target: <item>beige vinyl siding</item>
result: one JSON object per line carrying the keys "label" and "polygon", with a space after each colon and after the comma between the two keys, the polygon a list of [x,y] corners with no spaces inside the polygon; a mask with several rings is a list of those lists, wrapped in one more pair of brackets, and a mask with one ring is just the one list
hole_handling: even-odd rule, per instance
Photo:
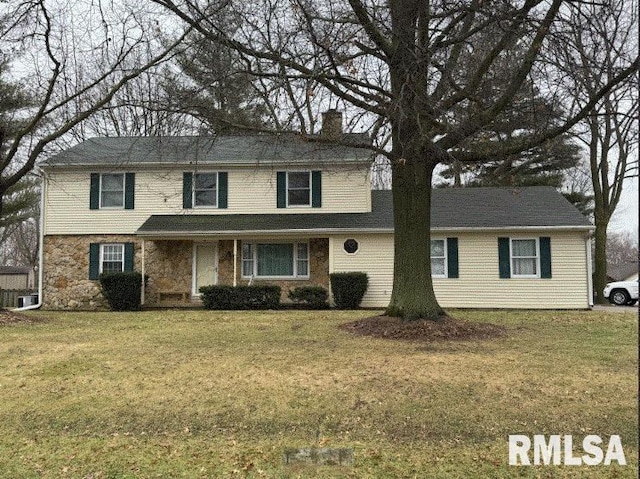
{"label": "beige vinyl siding", "polygon": [[344,168],[335,167],[331,170],[322,170],[322,208],[301,207],[284,209],[276,208],[276,168],[252,169],[245,168],[221,169],[228,172],[228,209],[202,208],[182,209],[182,174],[189,168],[182,168],[146,170],[126,169],[117,171],[135,171],[135,209],[89,210],[90,173],[101,170],[56,170],[47,172],[45,202],[45,234],[133,234],[149,216],[156,214],[234,214],[367,212],[371,210],[370,178],[366,167],[357,170],[352,166]]}
{"label": "beige vinyl siding", "polygon": [[[583,232],[555,232],[543,231],[531,233],[511,232],[506,231],[498,233],[456,233],[438,234],[433,237],[457,237],[459,252],[459,279],[434,278],[434,289],[439,302],[444,307],[481,308],[574,309],[589,308],[586,240]],[[332,271],[365,271],[369,274],[370,286],[363,300],[363,307],[386,307],[390,299],[393,273],[393,241],[391,235],[353,235],[362,246],[357,255],[347,255],[341,248],[346,237],[332,237]],[[551,236],[552,279],[499,279],[497,237],[529,238],[543,236]]]}
{"label": "beige vinyl siding", "polygon": [[[330,272],[348,272],[361,271],[368,273],[369,285],[361,304],[362,307],[387,307],[391,296],[393,273],[393,234],[378,234],[338,236],[330,236]],[[343,246],[345,241],[350,238],[355,239],[358,243],[358,251],[353,254],[345,253]]]}

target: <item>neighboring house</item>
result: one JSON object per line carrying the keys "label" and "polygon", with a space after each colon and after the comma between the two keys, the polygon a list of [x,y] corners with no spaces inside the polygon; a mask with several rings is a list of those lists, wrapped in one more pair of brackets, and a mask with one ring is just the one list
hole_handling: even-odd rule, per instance
{"label": "neighboring house", "polygon": [[0,266],[0,289],[11,290],[26,290],[34,287],[34,273],[32,268],[28,267]]}
{"label": "neighboring house", "polygon": [[[330,272],[367,271],[370,282],[362,306],[385,307],[390,300],[393,266],[393,216],[391,191],[371,191],[369,170],[371,157],[368,149],[309,141],[294,135],[255,135],[251,136],[112,138],[90,139],[50,159],[44,165],[44,308],[79,309],[104,307],[98,281],[100,272],[136,269],[150,276],[144,295],[145,304],[154,304],[167,298],[197,300],[200,286],[215,284],[275,283],[283,287],[283,300],[291,287],[317,284],[329,288]],[[432,265],[436,295],[443,307],[528,308],[588,308],[590,304],[590,224],[565,198],[550,187],[515,188],[435,189],[432,211]]]}

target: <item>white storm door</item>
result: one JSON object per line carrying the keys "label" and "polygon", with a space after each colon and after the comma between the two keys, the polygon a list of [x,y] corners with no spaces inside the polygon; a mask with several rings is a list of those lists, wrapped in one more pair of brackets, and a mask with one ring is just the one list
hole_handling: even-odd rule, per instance
{"label": "white storm door", "polygon": [[204,286],[215,285],[217,282],[217,249],[215,243],[194,244],[193,267],[193,295],[200,295],[200,287]]}

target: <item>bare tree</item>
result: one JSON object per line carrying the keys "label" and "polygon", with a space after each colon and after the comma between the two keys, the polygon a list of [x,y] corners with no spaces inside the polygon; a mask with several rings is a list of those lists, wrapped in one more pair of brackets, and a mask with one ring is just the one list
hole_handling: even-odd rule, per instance
{"label": "bare tree", "polygon": [[630,232],[624,232],[620,233],[609,233],[607,239],[607,261],[608,265],[620,266],[627,264],[634,264],[638,267],[639,255],[638,244],[637,239],[632,236]]}
{"label": "bare tree", "polygon": [[[574,134],[587,150],[594,204],[595,240],[595,260],[594,287],[597,301],[603,303],[607,301],[601,294],[607,282],[607,230],[612,216],[618,206],[626,179],[638,176],[638,121],[639,105],[637,76],[632,76],[607,92],[574,130]],[[568,42],[558,49],[558,70],[563,73],[564,90],[575,108],[582,108],[638,54],[638,2],[626,0],[614,0],[604,3],[585,4],[581,10],[574,12]]]}
{"label": "bare tree", "polygon": [[[3,200],[8,190],[34,169],[37,161],[52,143],[62,138],[98,111],[109,106],[115,95],[133,79],[168,60],[184,37],[179,35],[174,43],[160,49],[147,34],[156,31],[156,24],[144,19],[144,11],[133,3],[93,2],[68,3],[45,0],[17,1],[10,0],[2,5],[0,12],[0,47],[2,52],[11,52],[15,58],[19,58],[20,68],[15,75],[24,90],[33,100],[33,106],[21,110],[22,125],[10,135],[0,135],[0,218],[3,211]],[[133,57],[138,60],[134,67],[128,60]]]}
{"label": "bare tree", "polygon": [[[542,54],[549,51],[550,34],[561,35],[574,12],[583,10],[584,2],[530,0],[495,2],[476,0],[465,2],[413,0],[345,0],[243,1],[153,0],[211,41],[237,50],[250,73],[273,85],[281,85],[282,90],[298,91],[309,81],[328,92],[330,101],[346,105],[348,114],[355,112],[371,118],[370,125],[387,125],[391,133],[388,149],[377,148],[376,152],[385,155],[391,163],[395,236],[393,292],[387,313],[407,319],[425,318],[436,319],[444,314],[433,293],[430,263],[430,213],[432,178],[436,166],[455,159],[463,163],[474,163],[527,150],[568,131],[589,112],[602,96],[638,69],[638,58],[622,66],[609,81],[595,90],[588,102],[571,116],[505,145],[488,141],[485,149],[468,150],[465,146],[467,140],[498,121],[515,101],[524,82],[531,77]],[[521,53],[502,73],[507,80],[489,97],[481,95],[485,80],[495,74],[499,59],[516,46]],[[218,22],[220,8],[230,11],[239,22],[239,27],[231,36]],[[488,29],[495,32],[488,47],[478,48]],[[475,53],[475,63],[464,62],[467,52]],[[538,86],[541,92],[548,91],[543,83]]]}

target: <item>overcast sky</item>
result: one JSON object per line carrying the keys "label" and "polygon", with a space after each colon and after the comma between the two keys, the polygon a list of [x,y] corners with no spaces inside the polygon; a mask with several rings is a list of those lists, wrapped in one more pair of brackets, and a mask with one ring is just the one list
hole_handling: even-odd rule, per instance
{"label": "overcast sky", "polygon": [[609,227],[609,232],[619,232],[628,231],[633,234],[637,242],[639,233],[639,194],[638,177],[626,180],[623,191],[620,203],[613,217]]}

